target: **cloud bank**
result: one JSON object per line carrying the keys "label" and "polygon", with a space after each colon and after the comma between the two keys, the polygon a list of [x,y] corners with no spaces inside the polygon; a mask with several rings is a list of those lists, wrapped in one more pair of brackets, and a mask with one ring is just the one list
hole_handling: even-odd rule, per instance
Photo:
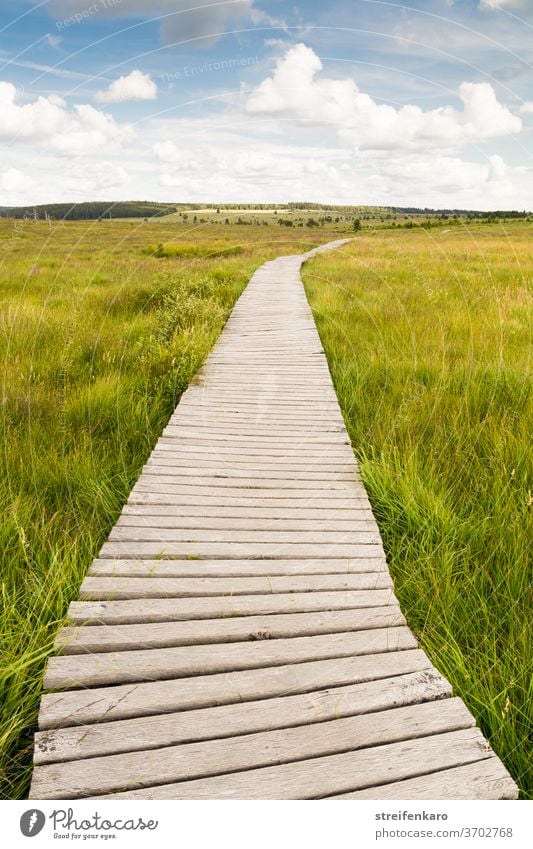
{"label": "cloud bank", "polygon": [[282,115],[308,125],[332,127],[341,139],[362,150],[454,148],[460,145],[520,133],[523,121],[497,100],[494,89],[487,83],[462,83],[459,89],[459,96],[463,104],[462,110],[447,106],[425,111],[415,105],[408,105],[398,108],[377,102],[360,90],[352,78],[334,79],[318,76],[323,68],[322,62],[312,49],[302,43],[290,48],[284,56],[278,60],[273,74],[261,82],[248,97],[245,108],[251,114]]}

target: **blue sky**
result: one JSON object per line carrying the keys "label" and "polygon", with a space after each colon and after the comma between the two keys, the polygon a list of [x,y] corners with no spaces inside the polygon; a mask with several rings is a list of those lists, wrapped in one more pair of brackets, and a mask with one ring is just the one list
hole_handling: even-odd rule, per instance
{"label": "blue sky", "polygon": [[482,208],[533,208],[533,0],[435,0],[405,4],[378,0],[304,0],[294,3],[267,0],[4,0],[0,14],[0,205],[61,201],[147,199],[164,201],[277,202],[308,200],[343,203]]}

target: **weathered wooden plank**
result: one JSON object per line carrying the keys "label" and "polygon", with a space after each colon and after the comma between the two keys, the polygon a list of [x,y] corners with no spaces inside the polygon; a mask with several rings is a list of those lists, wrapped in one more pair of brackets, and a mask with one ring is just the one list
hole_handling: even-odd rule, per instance
{"label": "weathered wooden plank", "polygon": [[84,600],[186,597],[213,596],[258,595],[294,592],[305,593],[317,591],[339,591],[385,589],[393,585],[387,571],[373,573],[308,575],[240,577],[230,578],[171,578],[149,577],[142,578],[116,577],[96,577],[90,576],[85,579],[80,590],[80,598]]}
{"label": "weathered wooden plank", "polygon": [[174,447],[167,443],[157,446],[143,470],[146,474],[153,468],[185,469],[194,468],[201,470],[197,473],[202,477],[206,474],[205,469],[224,472],[230,470],[245,477],[262,471],[266,476],[270,473],[284,471],[290,473],[315,472],[328,475],[337,474],[342,475],[349,474],[352,480],[359,480],[357,468],[346,455],[338,451],[330,451],[326,445],[326,451],[310,451],[304,446],[287,446],[279,445],[268,450],[258,450],[254,447],[246,447],[246,452],[228,443],[198,444],[178,442]]}
{"label": "weathered wooden plank", "polygon": [[220,433],[213,431],[190,429],[172,426],[168,426],[163,433],[164,436],[174,437],[182,441],[200,445],[205,444],[212,444],[220,442],[227,445],[257,447],[285,447],[330,445],[335,446],[348,444],[346,435],[339,433],[331,433],[315,435],[311,433],[305,432],[291,436],[273,435],[232,434]]}
{"label": "weathered wooden plank", "polygon": [[221,424],[228,425],[232,427],[236,425],[251,426],[262,428],[275,428],[297,427],[301,433],[320,431],[328,431],[332,426],[336,432],[343,432],[347,435],[344,423],[340,412],[332,415],[330,411],[319,411],[315,412],[288,410],[284,411],[278,409],[274,411],[252,409],[232,409],[216,408],[205,409],[200,413],[196,411],[180,412],[179,416],[173,417],[169,420],[169,426],[185,427],[190,429]]}
{"label": "weathered wooden plank", "polygon": [[[470,728],[403,741],[283,764],[188,781],[157,786],[143,786],[142,764],[138,776],[130,774],[129,786],[144,788],[111,795],[115,798],[166,799],[308,799],[321,798],[341,792],[413,777],[422,773],[477,762],[492,756],[479,730]],[[159,773],[164,773],[165,766],[162,762]],[[83,773],[78,786],[83,787]],[[101,792],[101,788],[96,790],[95,795]]]}
{"label": "weathered wooden plank", "polygon": [[[448,716],[462,714],[462,727],[471,727],[475,722],[459,700],[450,700],[452,687],[434,670],[425,671],[330,689],[318,689],[310,693],[182,712],[41,732],[36,735],[36,763],[52,763],[136,751],[140,751],[195,741],[227,738],[264,731],[314,724],[356,715],[371,714],[396,708],[445,699],[443,710]],[[450,704],[454,701],[455,709],[450,712]],[[443,730],[452,730],[446,722]],[[394,724],[389,713],[388,725]],[[385,743],[382,733],[377,739]],[[413,727],[419,726],[415,716]]]}
{"label": "weathered wooden plank", "polygon": [[192,440],[184,441],[174,438],[165,438],[161,437],[157,444],[156,449],[160,454],[164,452],[177,456],[187,457],[196,455],[206,457],[213,457],[224,461],[228,458],[252,460],[266,460],[283,458],[309,462],[338,461],[348,462],[354,456],[351,446],[346,444],[340,445],[323,444],[313,445],[300,444],[285,446],[286,445],[253,446],[225,444],[220,442],[212,444],[204,440],[203,444],[195,444]]}
{"label": "weathered wooden plank", "polygon": [[329,493],[325,496],[319,491],[315,493],[296,491],[288,492],[281,496],[275,493],[263,493],[250,490],[221,490],[214,487],[196,489],[185,494],[178,489],[160,485],[149,490],[133,488],[128,504],[160,504],[188,506],[226,507],[259,508],[286,509],[317,508],[321,505],[324,509],[333,509],[337,511],[350,510],[369,503],[367,498],[358,493],[349,499]]}
{"label": "weathered wooden plank", "polygon": [[308,660],[348,656],[354,654],[370,654],[414,648],[417,644],[409,629],[401,626],[394,628],[383,628],[345,633],[250,642],[228,643],[213,645],[200,645],[153,650],[135,650],[88,655],[51,657],[43,683],[46,689],[71,689],[121,683],[212,674],[216,672],[233,671],[296,663]]}
{"label": "weathered wooden plank", "polygon": [[165,466],[146,466],[139,480],[141,484],[155,480],[176,485],[203,485],[206,480],[216,481],[219,486],[248,486],[250,480],[254,480],[254,488],[262,487],[273,488],[314,488],[321,485],[326,489],[342,489],[358,481],[355,473],[322,472],[316,467],[300,471],[279,469],[262,470],[250,468],[234,468],[222,465],[213,465],[204,467],[180,466],[173,467]]}
{"label": "weathered wooden plank", "polygon": [[297,664],[201,676],[104,687],[95,689],[43,694],[39,718],[39,728],[44,729],[66,727],[90,723],[100,723],[244,702],[312,692],[319,688],[337,687],[433,669],[427,657],[419,648],[397,652],[302,662]]}
{"label": "weathered wooden plank", "polygon": [[103,624],[65,627],[59,631],[55,644],[56,650],[65,655],[81,654],[88,652],[106,652],[127,651],[131,649],[152,649],[176,646],[216,644],[246,640],[265,640],[391,627],[405,624],[405,618],[396,605],[381,607],[328,611],[241,616],[227,618],[111,625]]}
{"label": "weathered wooden plank", "polygon": [[248,424],[244,422],[232,423],[223,423],[205,419],[195,423],[191,421],[192,417],[185,420],[177,420],[168,426],[169,430],[183,429],[187,432],[191,431],[198,435],[205,435],[209,437],[213,434],[245,436],[274,438],[281,437],[301,439],[302,432],[315,438],[324,437],[328,442],[331,434],[345,433],[344,427],[339,424],[325,423],[319,427],[308,428],[290,421],[283,425],[279,421],[271,425],[265,425],[260,422]]}
{"label": "weathered wooden plank", "polygon": [[414,778],[330,797],[334,799],[427,800],[509,800],[518,798],[518,788],[499,759],[491,752],[488,757],[474,763],[430,773]]}
{"label": "weathered wooden plank", "polygon": [[346,429],[339,412],[335,416],[325,415],[315,415],[311,412],[277,413],[270,413],[266,411],[259,414],[253,411],[231,412],[214,412],[202,416],[200,422],[197,414],[190,411],[181,411],[169,420],[169,424],[192,427],[208,425],[208,427],[221,425],[233,427],[237,425],[255,425],[263,428],[279,426],[283,429],[288,426],[294,426],[302,430],[332,430]]}
{"label": "weathered wooden plank", "polygon": [[76,601],[71,603],[68,611],[69,619],[73,624],[96,624],[119,625],[142,623],[185,621],[193,619],[214,619],[241,616],[255,616],[264,614],[299,613],[382,607],[389,605],[396,605],[397,601],[391,589],[384,590],[293,593],[263,595],[190,598],[151,599],[89,602]]}
{"label": "weathered wooden plank", "polygon": [[144,468],[148,470],[164,468],[189,469],[193,468],[225,471],[231,469],[235,471],[278,471],[282,470],[288,472],[319,471],[323,473],[347,473],[354,477],[354,465],[346,460],[342,462],[326,462],[323,457],[310,459],[270,458],[247,458],[240,456],[229,459],[198,454],[185,456],[179,452],[171,453],[167,450],[161,450],[156,447]]}
{"label": "weathered wooden plank", "polygon": [[90,577],[160,577],[164,578],[177,577],[249,577],[348,574],[388,571],[384,557],[314,560],[310,559],[274,560],[265,559],[257,560],[207,560],[177,560],[95,559],[89,571]]}
{"label": "weathered wooden plank", "polygon": [[376,528],[374,517],[370,508],[363,504],[358,504],[343,510],[333,509],[316,505],[289,508],[277,507],[242,507],[235,505],[229,507],[212,503],[201,505],[142,505],[128,502],[124,507],[119,521],[123,521],[127,516],[127,521],[133,521],[134,517],[153,518],[171,518],[197,522],[206,521],[234,520],[243,523],[250,523],[257,528],[265,526],[279,527],[290,526],[305,528],[312,523],[317,527],[338,525],[342,529],[363,522],[369,522]]}
{"label": "weathered wooden plank", "polygon": [[285,530],[219,529],[164,527],[125,525],[116,525],[108,537],[111,542],[154,542],[163,543],[167,541],[174,543],[179,542],[245,544],[291,544],[319,546],[326,545],[350,545],[381,544],[377,531],[363,531]]}
{"label": "weathered wooden plank", "polygon": [[348,498],[353,492],[357,492],[359,485],[354,475],[327,477],[318,475],[310,479],[299,477],[262,477],[258,475],[253,477],[235,477],[229,474],[208,473],[207,470],[202,470],[202,476],[195,475],[191,478],[187,475],[177,472],[171,476],[163,476],[151,471],[144,471],[141,476],[137,485],[137,489],[147,488],[151,490],[157,485],[179,488],[182,492],[192,488],[211,487],[241,489],[266,490],[276,490],[282,492],[286,490],[293,490],[300,491],[321,489],[323,498],[330,491],[341,494]]}
{"label": "weathered wooden plank", "polygon": [[103,545],[99,557],[125,558],[129,557],[138,558],[180,558],[209,557],[232,558],[278,558],[285,559],[294,557],[309,558],[316,558],[318,549],[322,558],[357,557],[371,557],[375,551],[375,556],[381,556],[382,548],[379,544],[327,543],[321,545],[301,543],[257,543],[205,542],[177,543],[169,541],[149,542],[109,542]]}
{"label": "weathered wooden plank", "polygon": [[353,519],[349,521],[334,520],[322,521],[317,517],[313,519],[295,518],[289,519],[249,518],[223,517],[183,516],[180,510],[168,511],[164,514],[146,511],[134,513],[129,511],[124,512],[116,523],[116,527],[141,529],[142,528],[188,529],[206,531],[218,530],[235,532],[240,531],[250,531],[256,533],[278,531],[308,534],[312,532],[327,532],[342,536],[346,533],[370,532],[376,534],[374,517]]}

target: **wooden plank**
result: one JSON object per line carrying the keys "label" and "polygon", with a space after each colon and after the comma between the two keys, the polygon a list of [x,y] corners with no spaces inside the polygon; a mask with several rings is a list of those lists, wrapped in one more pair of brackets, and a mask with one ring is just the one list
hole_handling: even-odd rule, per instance
{"label": "wooden plank", "polygon": [[417,644],[409,629],[400,626],[396,628],[383,628],[345,633],[250,642],[229,643],[214,645],[200,645],[153,650],[133,650],[122,652],[53,657],[49,660],[44,681],[45,689],[72,689],[122,683],[183,677],[298,663],[306,660],[348,656],[354,654],[370,654],[414,648]]}
{"label": "wooden plank", "polygon": [[118,521],[131,521],[135,518],[176,518],[198,522],[202,521],[209,522],[229,519],[242,523],[248,523],[257,528],[265,526],[282,527],[291,525],[305,528],[312,523],[318,527],[329,525],[338,525],[341,530],[362,522],[370,522],[376,527],[372,511],[364,505],[358,505],[341,510],[315,506],[288,508],[240,507],[236,505],[229,507],[215,504],[197,505],[142,505],[127,502]]}
{"label": "wooden plank", "polygon": [[322,558],[332,557],[336,559],[340,557],[382,557],[382,547],[376,543],[363,544],[351,543],[329,543],[318,546],[314,543],[281,543],[183,542],[106,542],[100,552],[100,557],[126,558],[131,557],[136,559],[151,558],[205,558],[220,557],[226,559],[236,558],[240,561],[244,558],[279,558],[283,560],[293,557],[298,557],[316,559],[318,547]]}
{"label": "wooden plank", "polygon": [[340,591],[385,589],[393,586],[387,571],[373,573],[312,575],[270,576],[223,578],[208,577],[204,578],[170,578],[148,577],[143,578],[115,577],[96,577],[90,576],[85,579],[80,590],[80,598],[84,600],[185,597],[213,596],[258,595],[293,592],[304,593],[318,591]]}
{"label": "wooden plank", "polygon": [[57,693],[43,694],[39,718],[39,728],[44,729],[66,727],[90,723],[103,723],[112,721],[195,709],[305,693],[321,688],[336,687],[432,669],[427,657],[420,649],[409,649],[399,652],[337,658],[331,660],[309,661],[296,664],[195,677],[155,681]]}
{"label": "wooden plank", "polygon": [[[303,435],[307,433],[318,435],[341,434],[348,438],[345,422],[338,407],[334,411],[330,409],[315,409],[315,403],[310,401],[303,407],[274,406],[269,399],[265,399],[265,403],[258,404],[236,405],[220,402],[195,405],[179,410],[169,419],[167,427],[187,430],[228,428],[232,429],[241,425],[246,428],[256,428],[260,431],[267,431],[267,435],[271,434],[270,427],[274,431],[297,430]],[[245,395],[247,391],[243,389],[241,394]]]}
{"label": "wooden plank", "polygon": [[348,462],[353,458],[353,452],[350,444],[336,445],[327,444],[309,445],[295,445],[285,446],[280,444],[259,447],[255,446],[229,445],[222,443],[197,445],[189,440],[183,441],[176,438],[165,438],[161,437],[156,446],[158,453],[166,452],[173,455],[187,457],[192,455],[211,456],[225,461],[229,456],[238,459],[261,459],[268,460],[274,458],[294,459],[300,461],[308,461],[341,460]]}
{"label": "wooden plank", "polygon": [[411,708],[401,708],[368,716],[354,716],[302,727],[251,734],[231,739],[187,744],[146,751],[92,758],[83,762],[75,761],[36,767],[32,785],[32,797],[41,799],[52,798],[57,799],[97,795],[134,787],[145,787],[160,782],[186,781],[204,776],[220,776],[219,784],[227,772],[286,764],[331,756],[335,753],[365,751],[367,746],[389,744],[425,735],[426,741],[431,734],[455,733],[470,726],[472,721],[460,700],[451,700],[441,705],[429,704]]}
{"label": "wooden plank", "polygon": [[509,800],[518,798],[518,788],[499,759],[489,752],[490,756],[474,763],[430,773],[414,778],[330,797],[334,799],[427,800]]}
{"label": "wooden plank", "polygon": [[339,433],[331,433],[315,435],[311,433],[304,432],[292,435],[271,435],[236,434],[218,433],[214,431],[191,429],[183,427],[168,426],[163,432],[164,436],[169,436],[184,441],[192,442],[197,445],[216,443],[220,442],[237,447],[241,445],[260,448],[265,447],[277,447],[282,446],[286,448],[300,446],[314,446],[327,445],[335,446],[348,444],[346,435]]}
{"label": "wooden plank", "polygon": [[323,493],[315,493],[305,492],[304,496],[299,492],[286,493],[281,497],[274,493],[267,497],[263,494],[247,490],[238,491],[232,490],[221,491],[215,488],[206,488],[200,492],[196,491],[184,493],[178,490],[168,491],[170,487],[158,486],[158,493],[153,490],[132,489],[128,504],[160,504],[188,506],[227,507],[257,508],[278,510],[287,508],[296,509],[318,508],[320,504],[325,509],[340,511],[357,509],[358,505],[368,505],[367,499],[359,493],[347,499],[342,497],[336,497],[329,492],[326,499]]}
{"label": "wooden plank", "polygon": [[366,544],[380,545],[380,539],[376,529],[372,532],[366,531],[281,530],[219,529],[164,527],[154,527],[147,524],[143,526],[129,525],[115,525],[108,539],[113,542],[175,542],[246,544],[286,544],[311,545],[315,547],[314,553],[316,557],[316,546],[327,545],[350,544],[356,546]]}
{"label": "wooden plank", "polygon": [[[256,486],[293,486],[297,488],[308,487],[313,488],[318,482],[327,489],[336,488],[337,483],[342,486],[346,481],[350,483],[358,481],[355,471],[349,472],[322,471],[318,466],[299,470],[280,468],[260,469],[251,465],[243,468],[233,467],[227,464],[211,464],[206,466],[190,466],[148,465],[144,467],[140,479],[143,483],[148,479],[164,479],[172,484],[181,483],[189,484],[191,478],[200,485],[206,480],[232,481],[231,486],[248,486],[242,481],[249,480],[252,476]],[[271,480],[277,483],[272,485]]]}
{"label": "wooden plank", "polygon": [[325,506],[331,507],[340,504],[353,507],[357,500],[365,500],[358,482],[342,482],[334,486],[320,482],[296,482],[264,481],[258,482],[254,479],[241,479],[237,481],[225,481],[216,477],[198,480],[176,483],[143,475],[132,490],[132,497],[160,494],[175,495],[185,497],[191,504],[198,503],[198,499],[211,499],[232,498],[234,503],[242,504],[249,500],[268,499],[273,506],[278,502],[284,503],[288,501],[293,502],[297,499],[304,505],[312,501],[319,500]]}
{"label": "wooden plank", "polygon": [[[101,794],[100,787],[94,795],[100,793],[102,797],[152,799],[262,799],[307,799],[322,798],[342,792],[416,776],[422,773],[477,762],[492,756],[478,729],[464,729],[404,741],[303,760],[297,762],[193,780],[155,786],[143,786],[143,775],[130,775],[130,786],[142,786],[142,790],[133,790],[115,794]],[[83,794],[83,772],[78,785]],[[166,764],[160,763],[160,774],[164,773]]]}
{"label": "wooden plank", "polygon": [[262,595],[191,598],[150,599],[88,602],[76,601],[71,603],[68,612],[69,620],[74,624],[95,624],[122,625],[138,623],[171,622],[195,619],[216,619],[229,617],[289,613],[306,613],[316,611],[332,611],[381,607],[398,603],[391,589],[384,590],[294,593]]}
{"label": "wooden plank", "polygon": [[[446,699],[442,709],[448,712],[451,701],[456,701],[455,710],[459,711],[460,700],[451,700],[451,686],[434,670],[425,671],[330,689],[317,689],[310,693],[174,713],[81,726],[73,728],[41,732],[36,735],[36,763],[52,763],[149,749],[204,740],[226,739],[232,737],[264,731],[314,724],[356,715],[371,714],[396,708]],[[461,711],[465,728],[475,723],[464,706]],[[450,730],[449,724],[445,722],[444,729]],[[415,717],[413,728],[418,725]]]}
{"label": "wooden plank", "polygon": [[158,541],[154,542],[106,542],[100,552],[100,557],[124,558],[131,557],[136,559],[149,558],[193,558],[197,557],[244,558],[278,558],[285,559],[294,557],[309,558],[316,558],[319,547],[321,557],[325,558],[382,556],[382,547],[376,543],[363,544],[343,543],[336,544],[330,543],[321,545],[300,543],[279,543],[185,542]]}
{"label": "wooden plank", "polygon": [[216,423],[204,421],[191,426],[183,423],[168,426],[173,430],[183,430],[200,438],[215,439],[221,441],[245,438],[258,439],[271,441],[277,439],[291,443],[295,441],[299,443],[302,439],[328,443],[336,441],[340,433],[343,445],[345,440],[344,428],[337,426],[325,426],[320,428],[308,429],[293,423],[272,425],[257,423],[252,423],[248,425],[244,422],[229,424]]}
{"label": "wooden plank", "polygon": [[349,474],[353,480],[354,474],[353,464],[349,463],[326,464],[323,460],[316,461],[292,461],[287,458],[264,462],[243,459],[230,461],[198,456],[194,458],[171,455],[167,452],[159,452],[155,449],[150,460],[145,465],[144,470],[155,470],[151,473],[167,474],[171,471],[157,471],[162,469],[171,470],[184,469],[189,471],[195,469],[208,470],[224,473],[230,470],[234,473],[241,472],[278,472],[282,471],[296,474],[316,472],[331,474]]}
{"label": "wooden plank", "polygon": [[374,517],[353,519],[349,521],[334,520],[322,521],[318,518],[310,519],[299,518],[286,519],[252,518],[184,516],[177,509],[165,513],[149,512],[145,509],[143,514],[127,511],[122,514],[117,522],[115,527],[140,529],[145,528],[158,529],[156,528],[204,531],[220,530],[236,532],[244,531],[258,533],[277,531],[305,534],[316,532],[327,532],[342,536],[347,533],[352,533],[373,531],[376,536],[376,527]]}
{"label": "wooden plank", "polygon": [[224,577],[228,578],[239,577],[292,576],[305,575],[350,574],[388,571],[384,557],[372,558],[311,560],[313,559],[262,560],[207,560],[175,560],[95,559],[89,571],[89,576],[114,577]]}
{"label": "wooden plank", "polygon": [[208,619],[111,625],[102,624],[66,627],[59,631],[55,644],[55,649],[65,655],[83,654],[89,652],[117,652],[133,649],[152,649],[176,646],[218,644],[233,642],[274,639],[393,627],[405,624],[405,619],[396,605],[388,605],[381,607],[328,611],[318,611],[298,613],[240,616],[218,619]]}
{"label": "wooden plank", "polygon": [[152,472],[144,471],[137,485],[138,490],[147,489],[153,490],[158,484],[169,488],[173,487],[183,492],[192,489],[204,487],[215,487],[219,489],[230,488],[236,489],[275,490],[282,492],[286,490],[304,491],[321,489],[323,497],[331,491],[347,498],[354,492],[357,492],[359,485],[354,476],[336,476],[332,478],[322,477],[318,475],[310,479],[298,477],[262,477],[258,475],[253,477],[239,476],[235,477],[228,474],[210,474],[203,470],[202,476],[196,475],[192,477],[177,472],[167,480],[161,475]]}

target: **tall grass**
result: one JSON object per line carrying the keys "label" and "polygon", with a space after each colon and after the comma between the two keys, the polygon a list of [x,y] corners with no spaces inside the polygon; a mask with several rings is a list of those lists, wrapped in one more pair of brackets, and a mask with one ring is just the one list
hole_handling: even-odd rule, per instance
{"label": "tall grass", "polygon": [[[22,798],[27,790],[43,669],[58,627],[89,566],[109,532],[141,468],[175,404],[219,334],[238,295],[257,266],[278,254],[303,251],[325,237],[301,235],[293,245],[275,231],[246,227],[246,244],[237,228],[204,228],[191,231],[175,225],[114,222],[56,224],[50,232],[47,225],[2,222],[1,226],[0,305],[2,381],[1,388],[3,434],[0,485],[1,612],[0,617],[1,670],[0,675],[0,797]],[[206,255],[191,263],[187,256],[164,259],[143,255],[147,243],[177,239],[196,245],[193,256]],[[222,258],[220,246],[226,240],[235,255]]]}
{"label": "tall grass", "polygon": [[526,796],[532,792],[528,738],[531,726],[531,648],[528,638],[531,609],[531,573],[528,568],[530,489],[528,483],[528,426],[531,422],[530,343],[528,291],[533,271],[533,226],[518,224],[456,232],[383,231],[357,237],[341,254],[319,256],[305,267],[304,278],[342,408],[385,545],[399,600],[410,624],[427,653],[464,700]]}

